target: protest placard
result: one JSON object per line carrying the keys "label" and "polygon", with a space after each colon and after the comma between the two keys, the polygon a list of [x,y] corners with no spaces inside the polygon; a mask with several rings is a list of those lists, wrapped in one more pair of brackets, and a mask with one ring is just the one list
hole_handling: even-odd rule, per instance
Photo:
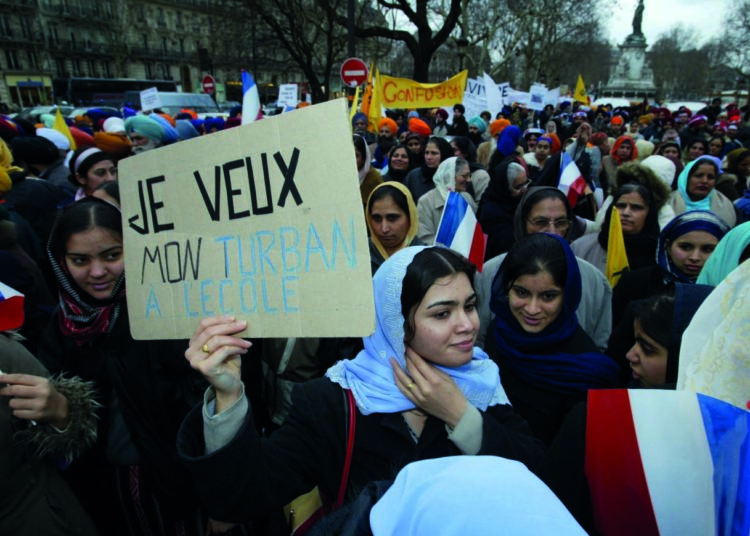
{"label": "protest placard", "polygon": [[162,105],[158,91],[156,87],[151,88],[147,89],[140,92],[141,110],[144,111],[148,111],[156,109],[161,107]]}
{"label": "protest placard", "polygon": [[543,110],[548,91],[546,87],[538,84],[535,84],[530,87],[529,93],[528,104],[528,108],[532,110],[539,111]]}
{"label": "protest placard", "polygon": [[431,108],[445,106],[451,106],[462,101],[467,78],[468,71],[465,70],[444,82],[435,84],[420,83],[409,79],[396,78],[380,74],[377,84],[382,106],[389,108]]}
{"label": "protest placard", "polygon": [[283,84],[279,86],[278,106],[286,108],[287,106],[296,107],[298,103],[298,84]]}
{"label": "protest placard", "polygon": [[202,317],[227,314],[248,321],[247,337],[321,336],[368,336],[375,326],[369,250],[345,100],[341,99],[154,150],[120,161],[119,170],[124,232],[125,267],[128,278],[128,310],[134,339],[188,338]]}

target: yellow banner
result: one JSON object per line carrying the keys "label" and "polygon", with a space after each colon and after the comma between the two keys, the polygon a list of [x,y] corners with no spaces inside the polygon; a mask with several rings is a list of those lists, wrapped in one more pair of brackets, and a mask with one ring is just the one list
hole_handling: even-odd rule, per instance
{"label": "yellow banner", "polygon": [[436,84],[425,84],[407,79],[390,77],[381,74],[377,81],[382,106],[386,108],[430,108],[455,105],[462,102],[467,79],[468,71],[464,70],[447,81]]}

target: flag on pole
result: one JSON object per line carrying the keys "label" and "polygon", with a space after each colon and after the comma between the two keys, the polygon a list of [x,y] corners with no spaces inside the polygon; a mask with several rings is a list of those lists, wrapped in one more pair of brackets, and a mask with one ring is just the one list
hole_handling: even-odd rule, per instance
{"label": "flag on pole", "polygon": [[368,130],[377,134],[379,131],[379,124],[383,116],[382,105],[381,106],[380,78],[379,71],[376,72],[372,80],[372,89],[369,109],[367,114],[368,118]]}
{"label": "flag on pole", "polygon": [[606,272],[605,274],[612,288],[614,288],[622,274],[629,269],[629,265],[626,252],[620,218],[618,209],[612,206],[607,251]]}
{"label": "flag on pole", "polygon": [[592,193],[576,164],[572,157],[567,152],[563,152],[561,160],[560,175],[558,188],[567,196],[572,208],[576,206],[579,199],[588,193]]}
{"label": "flag on pole", "polygon": [[574,100],[583,104],[589,105],[589,100],[587,96],[586,91],[585,84],[580,73],[578,79],[576,86],[574,96]]}
{"label": "flag on pole", "polygon": [[477,268],[481,272],[483,267],[487,238],[477,221],[476,216],[466,200],[458,192],[449,192],[438,228],[435,240],[435,245],[440,244],[448,247],[468,258]]}
{"label": "flag on pole", "polygon": [[356,87],[355,94],[351,105],[349,117],[350,123],[351,123],[358,109],[360,92],[361,85]]}
{"label": "flag on pole", "polygon": [[70,150],[76,150],[77,148],[74,138],[69,128],[61,114],[60,108],[58,106],[56,113],[53,125],[54,130],[56,130],[61,133],[69,140],[70,144]]}
{"label": "flag on pole", "polygon": [[242,108],[242,125],[253,122],[257,119],[261,109],[259,95],[257,86],[251,74],[243,70],[242,73],[243,97]]}
{"label": "flag on pole", "polygon": [[369,117],[369,113],[371,101],[372,97],[373,87],[374,65],[371,64],[370,67],[367,80],[364,86],[364,90],[362,94],[362,99],[360,107],[360,111]]}
{"label": "flag on pole", "polygon": [[750,518],[747,514],[750,495],[750,413],[721,400],[690,392],[650,389],[628,390],[589,390],[586,429],[585,472],[591,495],[595,527],[598,533],[617,536],[634,535],[710,534],[726,536],[750,534]]}

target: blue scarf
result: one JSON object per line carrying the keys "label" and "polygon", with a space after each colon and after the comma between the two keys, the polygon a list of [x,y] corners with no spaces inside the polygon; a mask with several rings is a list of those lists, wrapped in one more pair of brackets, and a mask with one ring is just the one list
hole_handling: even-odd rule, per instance
{"label": "blue scarf", "polygon": [[[401,311],[401,295],[404,276],[415,255],[427,247],[407,247],[389,257],[377,271],[373,279],[376,320],[376,328],[372,335],[364,339],[364,349],[352,360],[339,361],[325,373],[330,380],[352,391],[360,411],[364,415],[375,413],[393,413],[414,409],[415,405],[401,393],[396,385],[389,359],[394,357],[405,371],[404,318]],[[470,404],[481,410],[496,404],[510,404],[500,382],[498,366],[480,349],[475,346],[472,361],[458,368],[437,367],[453,379]]]}
{"label": "blue scarf", "polygon": [[729,230],[729,225],[712,212],[701,210],[683,212],[671,220],[662,230],[659,237],[657,249],[657,262],[663,271],[665,284],[672,281],[684,283],[694,283],[695,279],[690,279],[677,270],[667,252],[668,244],[691,232],[698,231],[705,231],[716,237],[719,242]]}
{"label": "blue scarf", "polygon": [[495,316],[494,338],[500,353],[508,357],[507,362],[512,371],[530,384],[562,394],[573,395],[585,393],[588,389],[614,387],[618,384],[619,367],[611,358],[599,352],[588,352],[579,354],[557,353],[546,353],[561,343],[571,338],[578,327],[576,312],[581,300],[582,290],[582,281],[576,257],[565,240],[555,235],[550,235],[557,239],[563,249],[567,264],[567,277],[563,296],[564,306],[558,317],[540,333],[526,333],[510,311],[507,286],[503,280],[503,265],[501,265],[493,283],[490,306]]}
{"label": "blue scarf", "polygon": [[715,157],[709,156],[701,156],[701,157],[687,164],[678,177],[678,190],[684,201],[687,210],[702,210],[711,211],[711,202],[716,192],[715,188],[703,199],[697,201],[693,201],[687,192],[687,188],[691,171],[699,163],[708,163],[707,160],[716,165],[718,170],[721,170],[721,161]]}

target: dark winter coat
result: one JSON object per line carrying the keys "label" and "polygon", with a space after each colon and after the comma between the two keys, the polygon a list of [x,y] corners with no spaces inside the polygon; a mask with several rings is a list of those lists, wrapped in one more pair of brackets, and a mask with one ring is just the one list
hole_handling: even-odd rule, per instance
{"label": "dark winter coat", "polygon": [[[192,474],[202,501],[213,518],[229,521],[241,521],[258,517],[279,509],[315,486],[330,497],[335,497],[341,480],[346,448],[344,395],[340,386],[324,377],[298,386],[293,392],[293,405],[285,424],[268,439],[258,438],[250,410],[242,427],[228,444],[209,455],[205,454],[202,407],[196,407],[184,421],[178,437],[178,452]],[[429,416],[417,443],[413,439],[401,413],[363,415],[357,410],[356,417],[354,449],[347,489],[349,500],[357,496],[369,482],[394,479],[400,469],[414,461],[462,454],[448,437],[444,421]],[[543,447],[531,434],[527,424],[507,405],[496,405],[483,412],[482,446],[478,454],[500,456],[520,461],[533,468],[541,458]]]}

